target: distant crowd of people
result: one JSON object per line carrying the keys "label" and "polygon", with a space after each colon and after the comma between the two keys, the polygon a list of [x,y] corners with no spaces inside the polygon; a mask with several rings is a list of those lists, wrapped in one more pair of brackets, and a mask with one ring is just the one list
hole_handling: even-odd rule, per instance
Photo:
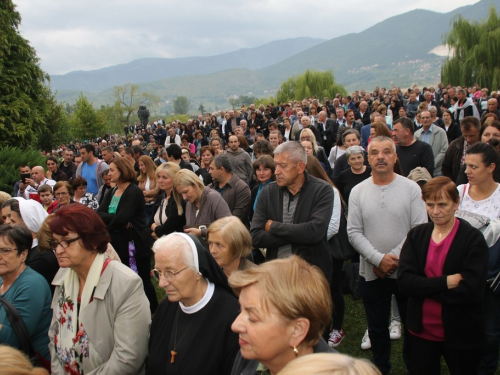
{"label": "distant crowd of people", "polygon": [[[12,369],[45,367],[55,374],[327,374],[391,374],[391,340],[403,339],[403,360],[409,374],[440,374],[442,357],[452,374],[495,374],[500,354],[500,116],[497,93],[477,86],[464,88],[440,85],[427,88],[359,90],[346,97],[312,98],[211,113],[183,123],[158,120],[125,128],[123,136],[107,134],[97,140],[69,143],[46,157],[46,165],[19,165],[20,175],[11,192],[0,192],[0,343],[22,350],[30,360],[10,354]],[[372,363],[339,354],[345,337],[344,322],[343,268],[354,266],[353,285],[363,302],[367,327],[360,348],[373,351]],[[159,302],[154,285],[166,291],[166,298]],[[0,344],[0,375],[3,355],[12,349]]]}

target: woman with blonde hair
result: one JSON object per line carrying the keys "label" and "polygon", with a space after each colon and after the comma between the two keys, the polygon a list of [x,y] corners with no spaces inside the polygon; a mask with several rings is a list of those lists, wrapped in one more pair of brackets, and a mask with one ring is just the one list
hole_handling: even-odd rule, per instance
{"label": "woman with blonde hair", "polygon": [[239,297],[241,311],[232,325],[232,330],[239,334],[240,350],[236,357],[231,374],[258,374],[257,370],[272,374],[276,374],[294,359],[309,354],[333,351],[321,337],[330,323],[332,308],[328,283],[322,271],[299,257],[294,255],[288,258],[274,260],[242,271],[232,272],[228,282]]}
{"label": "woman with blonde hair", "polygon": [[331,170],[330,162],[329,162],[323,147],[318,145],[316,138],[314,134],[310,129],[306,128],[300,132],[300,142],[306,141],[310,141],[312,145],[313,149],[313,154],[320,162],[325,170],[326,173],[329,174]]}
{"label": "woman with blonde hair", "polygon": [[210,146],[215,150],[215,154],[218,155],[224,153],[224,147],[221,138],[217,137],[213,137],[210,141]]}
{"label": "woman with blonde hair", "polygon": [[155,213],[148,223],[152,232],[151,236],[156,239],[174,232],[182,231],[185,224],[185,203],[182,199],[179,207],[174,199],[173,188],[173,181],[176,175],[180,170],[179,164],[168,162],[159,166],[156,170],[157,184],[161,191],[156,200],[154,205]]}
{"label": "woman with blonde hair", "polygon": [[247,259],[251,252],[252,248],[251,237],[249,231],[237,216],[228,216],[215,221],[209,227],[207,231],[209,250],[214,259],[223,270],[225,274],[229,277],[233,271],[246,269],[255,266],[252,262]]}
{"label": "woman with blonde hair", "polygon": [[357,359],[344,354],[322,353],[308,355],[295,359],[285,366],[277,375],[301,375],[305,374],[314,375],[328,375],[332,374],[337,375],[379,375],[381,374],[374,364],[365,359]]}
{"label": "woman with blonde hair", "polygon": [[186,226],[184,232],[206,238],[207,228],[212,222],[223,217],[231,216],[231,212],[227,204],[220,193],[208,187],[205,187],[203,183],[195,173],[186,169],[182,169],[176,175],[173,181],[173,188],[174,198],[178,208],[181,207],[181,199],[186,201],[185,215],[186,219]]}
{"label": "woman with blonde hair", "polygon": [[9,346],[5,345],[0,345],[0,375],[46,375],[50,374],[44,369],[39,367],[33,367],[33,366],[25,355],[20,351]]}
{"label": "woman with blonde hair", "polygon": [[155,200],[158,195],[160,191],[157,181],[156,170],[156,166],[151,158],[147,155],[143,155],[138,159],[139,175],[137,178],[139,188],[140,188],[144,195],[145,201],[146,221],[149,222],[151,217],[154,212],[154,206]]}

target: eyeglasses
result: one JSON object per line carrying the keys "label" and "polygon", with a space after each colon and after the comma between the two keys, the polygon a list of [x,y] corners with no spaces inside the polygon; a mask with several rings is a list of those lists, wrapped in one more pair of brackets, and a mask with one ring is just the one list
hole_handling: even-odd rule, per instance
{"label": "eyeglasses", "polygon": [[0,256],[7,256],[12,252],[15,250],[17,250],[17,248],[0,248]]}
{"label": "eyeglasses", "polygon": [[58,193],[53,194],[57,197],[62,197],[70,194],[66,192],[60,192]]}
{"label": "eyeglasses", "polygon": [[161,276],[170,281],[175,280],[177,274],[190,267],[187,266],[186,267],[181,269],[182,270],[174,271],[165,271],[163,272],[154,268],[151,272],[151,276],[155,279],[159,281]]}
{"label": "eyeglasses", "polygon": [[72,239],[59,241],[51,241],[49,244],[52,250],[55,251],[59,245],[63,248],[65,249],[69,247],[70,244],[82,238],[79,236],[77,237]]}

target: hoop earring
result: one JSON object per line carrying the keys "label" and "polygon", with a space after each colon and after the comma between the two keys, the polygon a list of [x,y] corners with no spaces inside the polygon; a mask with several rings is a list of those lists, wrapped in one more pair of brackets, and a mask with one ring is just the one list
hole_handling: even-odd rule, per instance
{"label": "hoop earring", "polygon": [[296,359],[297,358],[299,353],[297,348],[295,347],[297,346],[293,346],[293,351],[295,355]]}

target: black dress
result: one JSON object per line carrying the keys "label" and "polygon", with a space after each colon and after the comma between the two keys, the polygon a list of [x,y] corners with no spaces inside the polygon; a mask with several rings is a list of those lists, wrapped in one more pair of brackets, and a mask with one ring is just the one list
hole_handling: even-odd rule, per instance
{"label": "black dress", "polygon": [[[187,314],[182,311],[178,303],[172,303],[166,298],[159,306],[151,325],[149,344],[149,353],[146,365],[146,375],[176,374],[219,375],[230,375],[235,357],[239,350],[238,335],[231,331],[231,326],[239,313],[239,306],[238,301],[234,296],[219,286],[215,285],[214,293],[208,304],[199,311],[193,314]],[[172,352],[175,348],[176,353],[174,363],[171,363]],[[175,339],[176,327],[177,325],[177,339]]]}
{"label": "black dress", "polygon": [[363,181],[367,179],[371,176],[371,168],[367,166],[365,171],[361,174],[357,174],[353,173],[351,167],[341,172],[336,181],[336,186],[340,192],[343,198],[347,205],[348,205],[350,193],[353,188],[358,184]]}

